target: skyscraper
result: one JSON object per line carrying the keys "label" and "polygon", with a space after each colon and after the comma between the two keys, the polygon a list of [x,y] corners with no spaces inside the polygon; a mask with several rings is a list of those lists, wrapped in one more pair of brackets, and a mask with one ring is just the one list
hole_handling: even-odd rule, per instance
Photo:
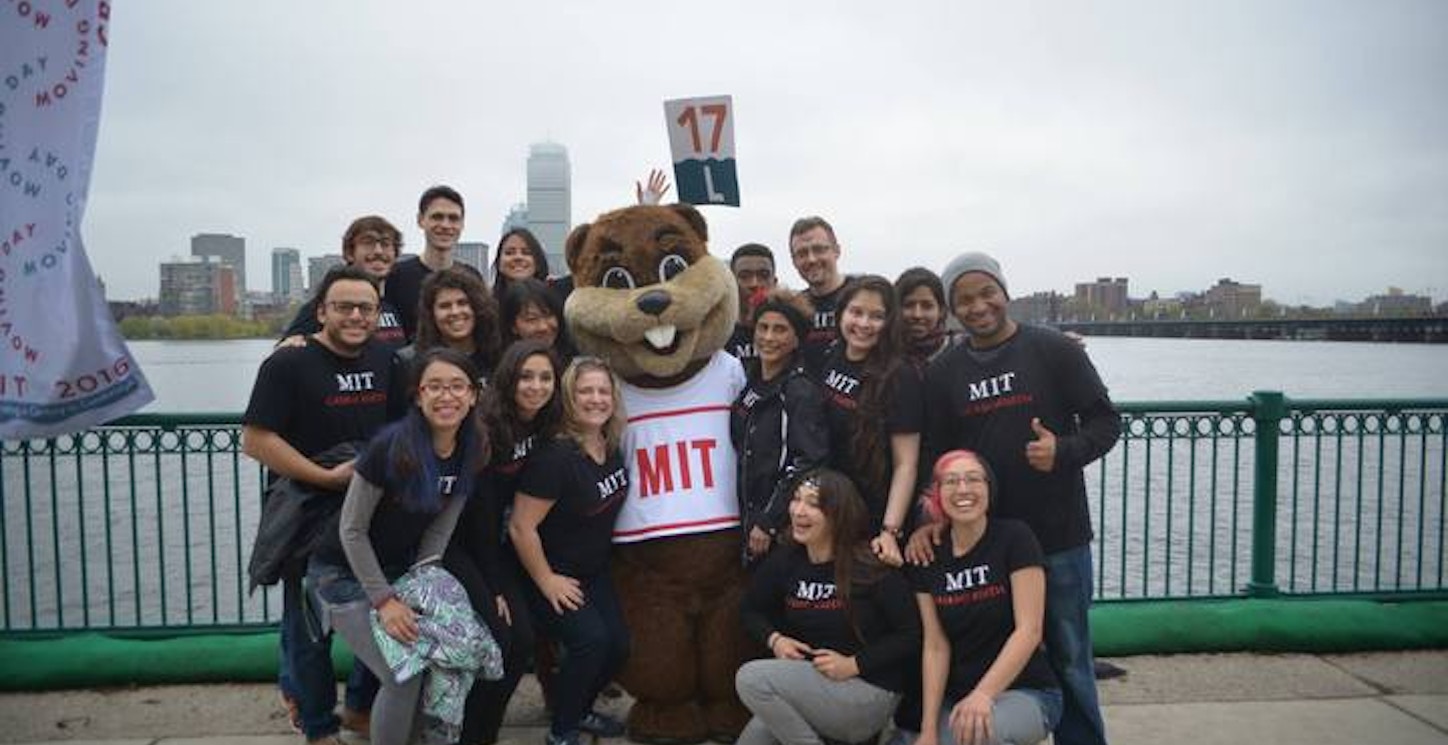
{"label": "skyscraper", "polygon": [[342,265],[346,262],[341,254],[326,254],[308,258],[308,291],[315,291],[328,271],[333,267]]}
{"label": "skyscraper", "polygon": [[209,315],[214,314],[235,315],[238,307],[234,267],[215,256],[207,256],[160,262],[160,285],[159,302],[161,314],[166,316],[185,315]]}
{"label": "skyscraper", "polygon": [[489,244],[484,242],[458,242],[454,250],[454,259],[459,262],[473,267],[487,277],[487,266],[489,259]]}
{"label": "skyscraper", "polygon": [[571,168],[566,147],[556,143],[546,142],[531,145],[527,165],[527,226],[543,245],[551,271],[560,275],[568,271],[563,258],[566,238],[571,226]]}
{"label": "skyscraper", "polygon": [[215,256],[223,263],[232,267],[235,279],[236,304],[240,304],[247,290],[245,266],[246,262],[245,241],[244,237],[227,234],[196,234],[191,237],[191,256],[196,257]]}
{"label": "skyscraper", "polygon": [[293,248],[278,247],[273,249],[271,259],[272,293],[276,302],[285,303],[300,300],[305,293],[300,258],[300,252]]}

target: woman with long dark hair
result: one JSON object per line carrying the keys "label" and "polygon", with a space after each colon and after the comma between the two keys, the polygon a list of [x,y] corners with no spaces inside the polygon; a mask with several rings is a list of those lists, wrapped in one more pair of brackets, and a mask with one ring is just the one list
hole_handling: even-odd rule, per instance
{"label": "woman with long dark hair", "polygon": [[560,436],[538,448],[530,457],[519,482],[509,523],[509,534],[521,562],[533,582],[526,595],[535,623],[565,649],[552,691],[552,718],[547,745],[578,745],[582,732],[602,737],[622,736],[623,724],[592,709],[596,697],[619,672],[628,656],[629,636],[609,571],[613,526],[628,490],[627,470],[620,447],[625,420],[620,382],[603,359],[580,356],[569,365],[562,378],[563,415]]}
{"label": "woman with long dark hair", "polygon": [[468,356],[480,376],[476,382],[480,391],[484,388],[501,351],[498,309],[482,280],[472,272],[456,266],[430,273],[422,283],[417,311],[417,333],[413,343],[393,352],[392,389],[389,393],[389,409],[396,417],[410,405],[412,391],[406,386],[416,375],[415,363],[419,355],[433,348],[447,347]]}
{"label": "woman with long dark hair", "polygon": [[519,339],[533,339],[541,341],[554,350],[565,365],[577,354],[564,321],[564,303],[553,289],[539,280],[528,278],[510,282],[500,300],[501,328],[505,343],[511,343]]}
{"label": "woman with long dark hair", "polygon": [[779,532],[787,527],[791,488],[798,475],[824,464],[830,449],[824,414],[824,397],[817,383],[804,371],[801,347],[813,317],[813,310],[802,294],[778,290],[767,295],[753,314],[752,344],[758,355],[746,363],[747,383],[731,407],[731,435],[738,458],[738,487],[746,566],[758,561],[776,543]]}
{"label": "woman with long dark hair", "polygon": [[736,684],[741,700],[755,714],[737,740],[740,745],[817,745],[824,739],[853,743],[865,742],[883,728],[894,709],[920,644],[919,616],[903,576],[880,563],[868,546],[866,509],[850,478],[827,468],[807,474],[795,488],[790,505],[790,528],[787,538],[752,575],[741,612],[746,631],[768,648],[774,658],[746,662],[737,673]]}
{"label": "woman with long dark hair", "polygon": [[493,295],[501,305],[503,294],[512,283],[530,278],[547,283],[549,275],[549,268],[545,251],[536,236],[528,228],[514,227],[507,231],[500,237],[492,265],[493,273]]}
{"label": "woman with long dark hair", "polygon": [[917,462],[924,415],[920,371],[903,357],[901,321],[893,287],[883,276],[865,275],[850,280],[841,292],[838,317],[839,338],[826,355],[820,376],[826,393],[831,465],[851,477],[869,508],[872,549],[886,562],[897,567],[903,563],[900,542],[916,485]]}
{"label": "woman with long dark hair", "polygon": [[370,613],[375,609],[379,625],[391,638],[408,645],[419,639],[418,614],[395,595],[392,584],[420,560],[442,555],[465,503],[473,498],[489,455],[488,437],[475,414],[477,372],[468,358],[448,347],[427,351],[419,361],[416,404],[402,419],[386,427],[371,441],[359,459],[339,517],[339,530],[326,532],[310,560],[307,574],[335,629],[341,633],[360,660],[381,677],[383,686],[373,705],[370,740],[381,745],[406,743],[411,735],[424,676],[415,676],[400,684],[393,676],[373,635]]}
{"label": "woman with long dark hair", "polygon": [[561,369],[553,353],[539,341],[522,340],[507,348],[479,405],[492,449],[480,496],[465,507],[443,563],[463,583],[477,613],[488,625],[503,652],[504,677],[497,681],[476,681],[468,697],[460,742],[464,745],[496,743],[506,707],[526,667],[537,636],[520,584],[521,568],[511,545],[505,542],[507,518],[521,471],[536,443],[547,441],[556,433],[562,411],[556,391]]}
{"label": "woman with long dark hair", "polygon": [[988,517],[996,496],[991,471],[980,455],[963,449],[944,453],[934,465],[932,485],[926,499],[928,511],[948,524],[945,542],[929,564],[909,570],[924,628],[922,667],[923,710],[918,745],[994,743],[1005,742],[1026,745],[1044,740],[1060,719],[1063,694],[1041,648],[1045,595],[1044,555],[1031,529],[1021,521]]}

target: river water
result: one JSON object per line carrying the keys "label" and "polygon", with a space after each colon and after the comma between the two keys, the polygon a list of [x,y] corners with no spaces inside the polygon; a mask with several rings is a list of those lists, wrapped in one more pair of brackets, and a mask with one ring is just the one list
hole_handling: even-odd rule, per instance
{"label": "river water", "polygon": [[[1448,345],[1088,337],[1087,350],[1117,401],[1212,400],[1242,399],[1256,389],[1278,390],[1297,398],[1367,398],[1448,397]],[[129,344],[157,397],[145,412],[239,412],[244,410],[257,367],[273,347],[268,340],[235,341],[137,341]]]}
{"label": "river water", "polygon": [[[60,438],[58,451],[33,453],[25,443],[6,443],[0,463],[4,505],[0,513],[0,565],[6,580],[0,603],[0,631],[49,628],[134,627],[252,623],[276,617],[274,590],[249,596],[241,583],[259,512],[260,468],[235,452],[234,431],[223,428]],[[1277,582],[1292,592],[1442,588],[1445,569],[1444,414],[1322,412],[1304,414],[1284,426],[1276,516]],[[1145,413],[1130,416],[1122,443],[1086,471],[1096,540],[1097,592],[1102,599],[1231,595],[1250,579],[1254,423],[1242,415]],[[1448,345],[1113,338],[1088,338],[1086,349],[1118,402],[1243,401],[1253,390],[1278,390],[1296,399],[1387,398],[1448,398]],[[131,347],[157,396],[148,413],[239,413],[244,409],[258,366],[273,345],[267,339],[217,342],[132,342]]]}

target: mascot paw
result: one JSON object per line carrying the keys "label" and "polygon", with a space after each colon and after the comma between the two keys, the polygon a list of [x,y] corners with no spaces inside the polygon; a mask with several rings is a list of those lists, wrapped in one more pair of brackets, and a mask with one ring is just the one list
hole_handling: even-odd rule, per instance
{"label": "mascot paw", "polygon": [[711,741],[722,743],[734,743],[751,717],[751,713],[736,699],[726,701],[707,702],[704,706],[704,713]]}
{"label": "mascot paw", "polygon": [[628,739],[646,745],[691,745],[704,742],[710,735],[703,713],[698,705],[690,702],[665,704],[636,701],[628,716]]}

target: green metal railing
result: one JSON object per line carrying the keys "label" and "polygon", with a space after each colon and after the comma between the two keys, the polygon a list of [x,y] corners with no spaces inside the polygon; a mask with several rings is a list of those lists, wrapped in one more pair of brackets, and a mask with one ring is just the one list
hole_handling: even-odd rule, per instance
{"label": "green metal railing", "polygon": [[[1261,391],[1242,401],[1121,403],[1123,441],[1087,471],[1095,534],[1096,594],[1103,601],[1291,595],[1366,595],[1404,598],[1446,595],[1444,538],[1448,400],[1296,400]],[[209,629],[259,626],[274,622],[281,606],[273,588],[247,595],[245,569],[260,510],[262,469],[241,454],[239,415],[136,415],[76,435],[0,444],[0,633],[14,635],[72,630]]]}

